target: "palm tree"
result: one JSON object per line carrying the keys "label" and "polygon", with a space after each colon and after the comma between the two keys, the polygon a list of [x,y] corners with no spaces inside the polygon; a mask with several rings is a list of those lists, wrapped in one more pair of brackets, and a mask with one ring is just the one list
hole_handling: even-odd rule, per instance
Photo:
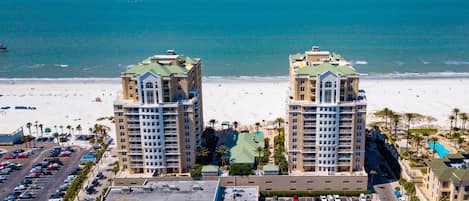
{"label": "palm tree", "polygon": [[41,136],[43,136],[43,124],[39,124],[40,132],[41,132]]}
{"label": "palm tree", "polygon": [[72,126],[71,125],[67,125],[66,128],[67,128],[69,133],[71,133],[71,130]]}
{"label": "palm tree", "polygon": [[455,119],[454,121],[455,123],[455,127],[454,125],[455,129],[457,126],[458,114],[460,113],[460,109],[456,108],[454,108],[453,111]]}
{"label": "palm tree", "polygon": [[371,170],[369,173],[371,177],[370,181],[371,185],[372,186],[373,186],[374,180],[374,176],[378,173],[374,170]]}
{"label": "palm tree", "polygon": [[466,127],[465,126],[467,122],[469,119],[468,119],[469,117],[467,113],[461,113],[460,116],[460,118],[462,122],[461,126],[462,132],[464,132]]}
{"label": "palm tree", "polygon": [[210,119],[209,121],[209,125],[210,124],[213,129],[214,127],[214,126],[217,122],[217,120],[215,119]]}
{"label": "palm tree", "polygon": [[455,121],[456,117],[454,115],[450,115],[448,118],[450,121],[450,136],[452,136],[453,128],[453,122]]}
{"label": "palm tree", "polygon": [[416,149],[417,147],[416,153],[416,157],[418,157],[419,153],[420,142],[421,142],[423,138],[419,135],[417,133],[414,137],[414,139],[416,143]]}
{"label": "palm tree", "polygon": [[53,132],[53,137],[57,140],[57,144],[60,145],[59,136],[59,135],[56,131],[54,134]]}
{"label": "palm tree", "polygon": [[63,134],[63,127],[64,129],[63,125],[60,125],[59,127],[61,130],[61,134]]}
{"label": "palm tree", "polygon": [[259,132],[259,129],[261,125],[259,122],[257,122],[255,123],[256,131],[257,132]]}
{"label": "palm tree", "polygon": [[396,113],[394,113],[392,117],[392,119],[394,126],[394,134],[396,141],[397,139],[397,132],[398,124],[400,123],[401,119],[401,115],[400,115]]}
{"label": "palm tree", "polygon": [[81,134],[82,128],[80,124],[78,124],[75,129],[76,129],[76,132],[77,130],[80,134],[81,136],[82,132]]}
{"label": "palm tree", "polygon": [[439,201],[449,201],[449,200],[448,196],[444,195],[445,196],[441,196],[439,199]]}
{"label": "palm tree", "polygon": [[285,122],[283,118],[279,117],[280,118],[276,118],[274,121],[274,123],[275,123],[279,126],[276,128],[281,128],[281,124],[283,124]]}
{"label": "palm tree", "polygon": [[436,143],[438,140],[438,138],[437,137],[433,137],[429,140],[433,143],[433,153],[432,157],[434,158],[434,157],[436,150]]}
{"label": "palm tree", "polygon": [[38,122],[37,124],[38,120],[37,122],[36,120],[34,126],[36,130],[36,136],[39,136],[38,126]]}
{"label": "palm tree", "polygon": [[31,124],[32,126],[31,122],[27,122],[26,127],[27,127],[29,131],[29,135],[31,135]]}
{"label": "palm tree", "polygon": [[57,125],[54,125],[55,132],[59,132],[57,130]]}
{"label": "palm tree", "polygon": [[239,123],[238,121],[234,121],[233,124],[235,130],[237,130]]}
{"label": "palm tree", "polygon": [[383,110],[385,121],[385,128],[388,129],[388,119],[390,112],[392,112],[391,110],[386,107],[383,109]]}
{"label": "palm tree", "polygon": [[258,146],[255,151],[258,155],[258,161],[261,166],[262,164],[262,162],[261,155],[263,151],[263,148],[262,147]]}
{"label": "palm tree", "polygon": [[209,156],[210,152],[207,148],[203,147],[199,147],[196,151],[196,156],[198,156],[203,164],[207,164],[207,157]]}
{"label": "palm tree", "polygon": [[[414,117],[413,113],[405,113],[404,115],[407,121],[407,133],[406,140],[407,140],[406,142],[408,143],[410,136],[410,129],[411,123],[414,118]],[[406,147],[406,151],[408,151],[408,146],[409,148],[408,144]]]}
{"label": "palm tree", "polygon": [[225,157],[225,155],[228,151],[229,153],[229,148],[227,146],[223,145],[222,145],[218,147],[216,151],[219,155],[221,160],[220,159],[221,163],[221,166],[224,166],[225,160],[226,155]]}

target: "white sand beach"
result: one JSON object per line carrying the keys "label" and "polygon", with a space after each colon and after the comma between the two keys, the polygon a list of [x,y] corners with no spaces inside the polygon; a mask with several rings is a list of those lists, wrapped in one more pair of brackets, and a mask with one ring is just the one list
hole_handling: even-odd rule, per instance
{"label": "white sand beach", "polygon": [[[54,130],[54,126],[67,125],[75,126],[81,124],[84,133],[95,123],[97,118],[113,115],[112,104],[121,89],[118,79],[110,81],[86,81],[78,79],[71,81],[56,80],[40,81],[0,81],[0,107],[10,106],[10,109],[4,109],[0,111],[0,131],[24,126],[28,122],[36,122]],[[462,78],[442,79],[361,79],[361,87],[367,91],[368,112],[387,107],[399,112],[416,112],[437,117],[439,126],[448,126],[447,118],[452,108],[457,107],[464,111],[469,111],[469,86],[469,78]],[[285,116],[285,103],[287,92],[287,80],[258,81],[254,80],[239,80],[219,81],[210,79],[204,81],[203,86],[204,116],[205,120],[214,119],[220,121],[238,121],[242,124],[252,124],[264,120],[268,121],[276,118]],[[36,110],[15,110],[14,106],[25,106],[36,107]],[[102,99],[97,103],[96,98]],[[111,124],[107,122],[109,126],[113,128]]]}

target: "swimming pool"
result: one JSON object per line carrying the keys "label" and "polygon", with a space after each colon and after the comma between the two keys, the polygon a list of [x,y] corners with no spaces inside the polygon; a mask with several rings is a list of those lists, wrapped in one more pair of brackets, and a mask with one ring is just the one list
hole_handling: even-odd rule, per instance
{"label": "swimming pool", "polygon": [[428,141],[428,146],[432,149],[436,150],[436,152],[440,158],[445,158],[443,157],[447,155],[451,153],[442,145],[438,142],[435,142],[435,146],[434,148],[434,144],[431,140],[429,143]]}

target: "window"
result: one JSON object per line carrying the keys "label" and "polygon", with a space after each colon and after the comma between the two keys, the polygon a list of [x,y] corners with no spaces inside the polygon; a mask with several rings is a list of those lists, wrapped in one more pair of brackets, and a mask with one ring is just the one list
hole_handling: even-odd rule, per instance
{"label": "window", "polygon": [[153,84],[151,82],[147,82],[146,84],[146,88],[153,88]]}
{"label": "window", "polygon": [[325,82],[325,88],[331,88],[332,87],[332,83],[328,81],[329,82]]}

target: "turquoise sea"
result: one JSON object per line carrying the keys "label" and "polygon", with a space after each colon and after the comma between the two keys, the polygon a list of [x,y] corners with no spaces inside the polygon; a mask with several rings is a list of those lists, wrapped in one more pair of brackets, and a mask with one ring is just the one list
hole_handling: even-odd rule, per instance
{"label": "turquoise sea", "polygon": [[183,0],[177,1],[157,0],[0,0],[0,42],[8,46],[9,52],[0,54],[0,78],[23,78],[118,77],[120,72],[129,66],[148,56],[163,52],[167,49],[174,49],[179,53],[202,58],[204,76],[282,76],[288,73],[288,54],[302,52],[314,45],[337,52],[352,61],[360,63],[354,66],[362,73],[372,75],[392,74],[425,75],[448,75],[469,73],[469,1],[465,0],[379,0],[288,0]]}

